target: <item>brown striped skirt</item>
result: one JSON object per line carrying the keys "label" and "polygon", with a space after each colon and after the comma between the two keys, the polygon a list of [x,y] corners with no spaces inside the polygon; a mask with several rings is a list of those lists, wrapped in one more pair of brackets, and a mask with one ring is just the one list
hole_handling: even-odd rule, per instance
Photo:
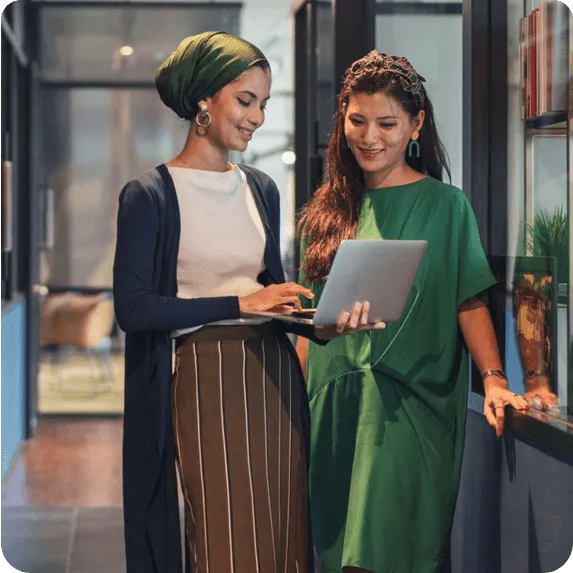
{"label": "brown striped skirt", "polygon": [[173,385],[173,412],[178,464],[184,498],[187,535],[194,573],[309,573],[309,532],[306,445],[303,427],[304,385],[298,363],[288,350],[284,337],[277,333],[271,323],[254,326],[249,325],[206,327],[185,337],[178,345]]}

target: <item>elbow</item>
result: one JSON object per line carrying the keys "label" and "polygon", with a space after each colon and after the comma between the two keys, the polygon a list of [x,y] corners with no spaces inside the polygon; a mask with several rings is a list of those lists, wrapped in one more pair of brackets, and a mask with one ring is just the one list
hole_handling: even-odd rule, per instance
{"label": "elbow", "polygon": [[145,330],[145,326],[142,314],[131,301],[115,296],[114,303],[115,313],[118,325],[121,330],[127,333]]}
{"label": "elbow", "polygon": [[117,323],[120,329],[126,333],[133,332],[138,330],[136,322],[131,312],[126,312],[125,309],[119,311],[116,306],[116,315]]}

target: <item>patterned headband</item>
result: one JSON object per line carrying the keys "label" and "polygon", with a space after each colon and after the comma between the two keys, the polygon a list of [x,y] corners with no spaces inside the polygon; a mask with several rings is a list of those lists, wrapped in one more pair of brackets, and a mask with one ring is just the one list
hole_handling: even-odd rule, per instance
{"label": "patterned headband", "polygon": [[422,85],[426,80],[418,74],[408,60],[404,57],[399,57],[381,53],[376,50],[373,50],[364,57],[354,63],[347,72],[348,76],[360,70],[370,70],[374,72],[388,72],[396,75],[400,81],[402,88],[413,95],[418,105],[419,109],[423,109],[425,102],[424,91]]}

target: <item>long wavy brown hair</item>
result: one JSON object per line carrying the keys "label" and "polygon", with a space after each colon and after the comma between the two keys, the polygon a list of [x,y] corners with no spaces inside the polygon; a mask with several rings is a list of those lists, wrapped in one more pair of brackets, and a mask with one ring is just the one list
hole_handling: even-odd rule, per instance
{"label": "long wavy brown hair", "polygon": [[404,110],[414,119],[422,108],[425,112],[425,119],[419,134],[420,156],[406,157],[407,164],[417,171],[442,181],[444,169],[451,176],[446,152],[437,132],[432,104],[420,82],[422,94],[417,96],[403,88],[398,74],[388,71],[383,65],[383,54],[372,52],[356,62],[347,70],[338,99],[333,128],[328,147],[325,174],[321,185],[301,211],[296,234],[305,242],[305,257],[301,269],[308,282],[324,282],[329,272],[336,252],[342,240],[355,238],[364,188],[364,174],[346,142],[344,130],[345,115],[350,96],[354,93],[385,93],[401,104]]}

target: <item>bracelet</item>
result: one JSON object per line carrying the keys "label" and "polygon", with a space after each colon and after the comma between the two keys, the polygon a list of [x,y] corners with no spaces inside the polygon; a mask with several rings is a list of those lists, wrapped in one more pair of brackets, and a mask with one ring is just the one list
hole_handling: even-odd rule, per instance
{"label": "bracelet", "polygon": [[547,376],[547,373],[543,370],[531,370],[526,372],[525,377],[527,379],[536,378],[534,377],[543,376]]}
{"label": "bracelet", "polygon": [[489,376],[495,376],[503,379],[507,381],[507,377],[503,371],[495,369],[491,370],[488,370],[482,374],[482,381],[483,381]]}

